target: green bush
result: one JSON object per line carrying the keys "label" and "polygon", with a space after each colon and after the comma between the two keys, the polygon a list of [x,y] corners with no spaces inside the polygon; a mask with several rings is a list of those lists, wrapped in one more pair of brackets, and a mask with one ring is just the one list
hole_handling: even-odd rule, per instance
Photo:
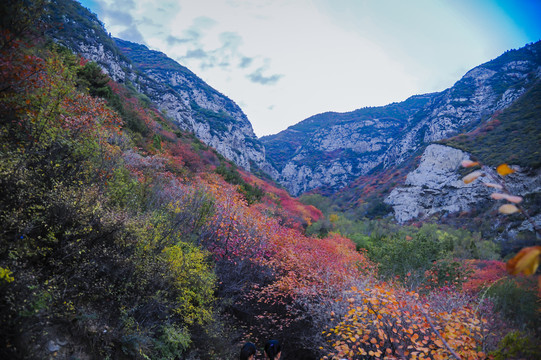
{"label": "green bush", "polygon": [[408,273],[415,272],[420,274],[431,267],[433,262],[443,257],[442,254],[445,250],[439,242],[434,241],[424,234],[418,233],[413,236],[409,237],[399,235],[386,237],[377,242],[373,242],[371,247],[367,249],[369,257],[379,264],[379,270],[381,274],[386,277],[397,276],[404,279]]}
{"label": "green bush", "polygon": [[531,337],[519,331],[512,331],[503,338],[498,345],[498,349],[489,353],[496,360],[523,359],[541,359],[541,344],[539,340]]}
{"label": "green bush", "polygon": [[511,321],[521,328],[539,329],[541,325],[541,316],[539,312],[539,299],[535,291],[535,286],[523,286],[513,279],[508,278],[496,283],[487,289],[487,297],[491,298],[494,304],[494,309],[502,314],[510,321]]}
{"label": "green bush", "polygon": [[189,333],[186,329],[182,329],[172,324],[167,324],[161,327],[162,334],[161,334],[155,343],[155,349],[158,355],[157,359],[164,360],[171,360],[178,359],[187,350],[191,343],[191,338]]}

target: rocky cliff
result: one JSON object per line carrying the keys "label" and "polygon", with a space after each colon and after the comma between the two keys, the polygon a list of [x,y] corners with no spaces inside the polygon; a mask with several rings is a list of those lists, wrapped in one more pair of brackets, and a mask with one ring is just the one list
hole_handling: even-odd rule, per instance
{"label": "rocky cliff", "polygon": [[[499,227],[507,231],[496,231],[495,236],[515,239],[519,233],[525,231],[532,233],[534,227],[524,216],[518,215],[511,218],[497,215],[497,208],[505,202],[491,199],[490,195],[496,191],[492,188],[485,186],[486,183],[494,183],[496,179],[503,181],[497,174],[494,168],[486,167],[484,171],[486,175],[469,184],[463,182],[464,170],[461,166],[462,160],[470,160],[471,155],[458,149],[442,145],[435,144],[427,146],[423,154],[419,166],[407,175],[404,185],[395,188],[385,200],[385,204],[392,205],[395,219],[401,224],[416,219],[425,219],[433,217],[443,222],[449,214],[469,213],[468,220],[473,226],[471,213],[483,214],[481,223],[489,223],[488,229],[495,229]],[[537,202],[541,189],[541,169],[534,170],[513,166],[516,171],[505,179],[507,189],[513,194],[524,198],[526,210],[538,227],[541,226],[541,213]]]}
{"label": "rocky cliff", "polygon": [[470,159],[469,154],[457,149],[441,145],[434,144],[428,146],[422,156],[419,166],[407,175],[404,185],[393,190],[389,196],[385,199],[385,203],[393,206],[396,220],[401,223],[421,217],[428,217],[436,213],[469,211],[481,201],[485,201],[490,195],[489,187],[483,186],[483,182],[488,181],[483,178],[478,182],[466,184],[462,181],[462,176],[459,172],[461,161]]}
{"label": "rocky cliff", "polygon": [[163,111],[177,122],[181,128],[193,132],[200,140],[213,147],[224,156],[249,171],[254,167],[276,176],[274,169],[266,161],[264,147],[255,135],[252,127],[246,116],[234,102],[208,85],[187,68],[179,64],[162,53],[150,50],[146,46],[110,37],[96,16],[73,0],[56,0],[51,3],[51,24],[50,35],[73,51],[90,60],[97,62],[115,81],[129,83],[146,96]]}
{"label": "rocky cliff", "polygon": [[324,186],[332,190],[336,190],[346,185],[358,177],[367,173],[381,165],[394,140],[406,129],[409,120],[429,103],[434,95],[429,94],[421,96],[414,96],[404,102],[392,104],[382,107],[366,108],[346,113],[327,113],[316,115],[297,124],[278,134],[261,138],[266,147],[270,160],[280,173],[277,179],[292,193],[296,195],[309,190]]}
{"label": "rocky cliff", "polygon": [[343,187],[359,176],[387,169],[400,164],[407,160],[416,152],[420,151],[430,144],[474,129],[514,103],[519,97],[534,85],[541,76],[541,41],[517,50],[509,51],[496,59],[471,70],[452,87],[442,92],[412,97],[404,102],[377,108],[360,109],[349,113],[329,113],[317,115],[303,121],[278,134],[261,138],[267,149],[269,158],[280,173],[277,179],[294,194],[322,187],[333,190]]}

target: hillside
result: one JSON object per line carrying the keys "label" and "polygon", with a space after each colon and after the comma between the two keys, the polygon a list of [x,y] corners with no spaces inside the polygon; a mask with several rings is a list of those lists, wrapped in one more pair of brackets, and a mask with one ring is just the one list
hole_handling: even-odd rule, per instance
{"label": "hillside", "polygon": [[366,108],[347,113],[327,113],[316,115],[288,128],[278,134],[261,138],[271,162],[281,174],[277,180],[295,195],[322,186],[335,191],[348,184],[361,174],[366,174],[380,164],[393,139],[403,132],[410,118],[431,101],[431,95],[412,97],[404,102],[377,108]]}
{"label": "hillside", "polygon": [[537,81],[534,85],[510,106],[501,112],[495,113],[491,119],[472,131],[442,141],[441,143],[464,150],[488,165],[494,166],[508,162],[526,168],[538,169],[541,165],[541,82]]}
{"label": "hillside", "polygon": [[277,180],[295,195],[321,187],[334,192],[348,185],[359,176],[374,175],[405,162],[428,145],[476,128],[490,119],[492,115],[500,112],[511,105],[536,84],[540,76],[541,56],[541,41],[516,50],[509,51],[497,58],[471,70],[451,88],[439,93],[415,96],[403,102],[382,107],[362,109],[347,113],[327,113],[314,116],[299,123],[278,134],[261,138],[267,149],[267,156],[280,172]]}
{"label": "hillside", "polygon": [[[300,233],[307,222],[317,221],[322,214],[315,208],[301,204],[286,193],[242,171],[163,114],[150,100],[131,86],[116,83],[93,63],[41,37],[39,17],[33,19],[35,32],[24,27],[17,35],[13,28],[2,29],[0,72],[2,76],[0,96],[1,123],[0,214],[2,229],[0,240],[0,316],[1,328],[0,357],[14,359],[55,358],[175,358],[190,351],[195,357],[231,357],[237,338],[289,331],[302,344],[307,322],[290,317],[284,306],[295,308],[294,292],[303,288],[287,286],[286,281],[302,279],[287,273],[286,266],[311,266],[300,259],[287,260],[293,246],[302,247],[305,257],[320,255],[343,258],[332,272],[337,274],[359,257],[347,240],[334,237],[313,242]],[[286,327],[268,326],[268,318],[254,319],[255,314],[266,312],[289,323]],[[294,344],[286,346],[290,354],[303,350]],[[266,305],[253,300],[263,295],[272,302]],[[326,250],[318,249],[317,244],[325,244]]]}
{"label": "hillside", "polygon": [[208,85],[188,69],[161,53],[149,49],[145,46],[118,39],[112,39],[96,16],[73,0],[55,0],[50,3],[51,14],[47,19],[49,36],[59,43],[85,58],[96,62],[116,81],[130,85],[150,99],[162,111],[177,122],[182,129],[192,132],[201,140],[238,165],[248,170],[253,167],[272,174],[274,169],[266,162],[264,148],[255,135],[250,122],[240,108],[230,99]]}
{"label": "hillside", "polygon": [[[146,48],[122,41],[124,56],[101,37],[99,20],[94,16],[78,22],[69,19],[89,13],[73,1],[5,1],[0,15],[0,359],[238,359],[242,344],[253,341],[261,354],[268,339],[279,340],[282,359],[313,359],[450,358],[455,354],[466,359],[539,358],[541,320],[538,310],[538,280],[528,274],[538,256],[537,248],[526,249],[505,265],[496,244],[471,231],[438,225],[400,226],[389,222],[355,219],[299,202],[279,187],[244,170],[207,144],[154,101],[152,91],[162,89],[165,95],[182,96],[175,88],[151,79],[153,64],[192,76],[154,51],[145,63]],[[77,28],[80,33],[72,34],[88,52],[80,54],[61,44],[57,33]],[[230,114],[190,104],[190,116],[197,122],[197,108],[206,126],[215,125],[207,117]],[[100,55],[100,65],[83,55]],[[187,92],[213,91],[194,87]],[[133,64],[140,61],[146,75]],[[65,37],[65,45],[78,43]],[[423,154],[417,172],[426,162]],[[313,195],[314,203],[326,199]],[[398,118],[404,111],[395,106]],[[116,67],[121,59],[127,67]],[[452,149],[438,144],[431,147]]]}

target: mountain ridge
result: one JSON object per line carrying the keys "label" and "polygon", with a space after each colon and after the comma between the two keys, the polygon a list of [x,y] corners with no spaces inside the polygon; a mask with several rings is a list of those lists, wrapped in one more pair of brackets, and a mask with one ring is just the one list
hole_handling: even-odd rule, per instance
{"label": "mountain ridge", "polygon": [[[119,39],[112,39],[98,18],[88,10],[71,0],[56,0],[51,4],[55,10],[51,12],[50,23],[55,24],[49,31],[49,35],[64,46],[90,60],[97,62],[115,81],[131,83],[137,90],[147,96],[164,112],[178,123],[181,128],[191,131],[203,142],[213,147],[221,154],[238,165],[248,170],[255,168],[273,174],[273,168],[267,163],[264,148],[255,135],[251,124],[240,107],[224,95],[207,84],[190,70],[159,51],[151,50],[147,46]],[[141,59],[152,60],[152,66]]]}
{"label": "mountain ridge", "polygon": [[[412,154],[434,142],[471,130],[485,121],[493,114],[504,109],[515,101],[540,77],[541,53],[541,41],[516,50],[510,50],[495,59],[471,69],[451,87],[441,92],[417,95],[411,97],[403,102],[390,104],[382,107],[366,108],[344,113],[326,113],[315,115],[292,126],[277,134],[261,138],[271,163],[275,164],[280,173],[277,180],[295,195],[322,187],[336,191],[350,183],[357,177],[366,175],[381,165],[383,169],[387,169],[406,160]],[[401,127],[395,126],[395,131],[389,134],[382,131],[374,132],[370,139],[373,143],[380,145],[368,147],[361,151],[355,148],[359,143],[350,142],[338,147],[345,156],[333,156],[329,152],[338,150],[325,148],[325,143],[338,143],[344,139],[356,138],[361,139],[367,135],[366,129],[360,126],[354,127],[350,124],[359,124],[369,119],[370,112],[380,112],[383,118],[395,115],[391,110],[402,108]],[[311,153],[316,153],[316,158],[326,159],[328,154],[331,159],[324,163],[312,161]],[[408,113],[409,103],[418,101],[421,106]],[[349,125],[342,118],[349,118]],[[291,133],[300,129],[302,133]],[[326,176],[332,172],[335,176]],[[289,139],[295,140],[288,144]],[[286,146],[280,146],[284,141]]]}

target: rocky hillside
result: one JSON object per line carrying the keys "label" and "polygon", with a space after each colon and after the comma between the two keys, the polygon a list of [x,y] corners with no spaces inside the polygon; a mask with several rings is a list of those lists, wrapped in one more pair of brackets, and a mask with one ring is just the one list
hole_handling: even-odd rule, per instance
{"label": "rocky hillside", "polygon": [[406,102],[392,104],[382,107],[365,108],[346,113],[326,113],[313,116],[277,134],[260,138],[267,149],[269,159],[280,173],[278,180],[292,193],[296,195],[317,188],[324,187],[335,190],[343,187],[359,176],[367,173],[381,165],[394,140],[407,128],[409,120],[430,103],[434,94],[410,97]]}
{"label": "rocky hillside", "polygon": [[55,0],[50,3],[51,11],[50,19],[51,23],[50,35],[58,42],[86,58],[96,62],[117,82],[130,84],[146,96],[164,112],[178,123],[181,128],[193,132],[200,140],[213,147],[224,156],[246,169],[258,168],[273,175],[274,169],[265,161],[265,149],[255,135],[252,127],[246,116],[234,102],[208,85],[188,69],[159,52],[150,50],[145,46],[118,39],[112,39],[96,16],[72,0]]}
{"label": "rocky hillside", "polygon": [[341,188],[360,176],[391,168],[406,161],[430,144],[474,129],[490,119],[492,115],[508,107],[536,83],[541,75],[541,41],[517,50],[509,51],[496,59],[473,69],[452,87],[442,92],[413,97],[401,103],[392,104],[384,107],[362,109],[347,113],[327,113],[314,116],[299,123],[278,134],[261,138],[267,149],[269,158],[279,171],[278,181],[295,194],[322,187],[334,190]]}

